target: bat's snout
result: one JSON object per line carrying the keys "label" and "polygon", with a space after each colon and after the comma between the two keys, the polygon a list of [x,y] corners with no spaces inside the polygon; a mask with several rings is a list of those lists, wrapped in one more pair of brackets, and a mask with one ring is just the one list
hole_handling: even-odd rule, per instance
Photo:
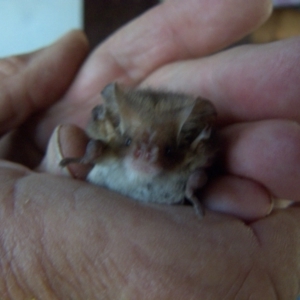
{"label": "bat's snout", "polygon": [[158,158],[158,147],[149,145],[143,143],[143,144],[138,145],[134,150],[133,154],[135,159],[146,162],[151,163],[156,163]]}
{"label": "bat's snout", "polygon": [[157,146],[152,146],[148,144],[142,143],[138,145],[133,149],[132,155],[126,159],[126,164],[128,169],[134,172],[136,172],[140,174],[140,175],[153,176],[157,175],[161,170],[161,166],[159,165],[158,154],[159,150]]}

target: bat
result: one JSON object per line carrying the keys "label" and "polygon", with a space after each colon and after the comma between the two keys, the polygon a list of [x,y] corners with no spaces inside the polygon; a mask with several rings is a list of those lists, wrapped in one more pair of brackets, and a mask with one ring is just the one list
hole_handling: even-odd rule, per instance
{"label": "bat", "polygon": [[104,102],[92,109],[92,116],[86,130],[90,139],[83,157],[79,158],[65,158],[60,163],[61,167],[73,163],[92,164],[93,166],[87,177],[87,181],[92,183],[118,192],[139,201],[166,204],[174,204],[181,203],[186,199],[192,203],[197,214],[201,217],[205,213],[197,195],[200,189],[206,184],[207,178],[205,169],[211,165],[217,149],[213,136],[216,113],[214,106],[209,100],[180,93],[147,89],[135,89],[125,88],[116,83],[111,83],[100,92]]}

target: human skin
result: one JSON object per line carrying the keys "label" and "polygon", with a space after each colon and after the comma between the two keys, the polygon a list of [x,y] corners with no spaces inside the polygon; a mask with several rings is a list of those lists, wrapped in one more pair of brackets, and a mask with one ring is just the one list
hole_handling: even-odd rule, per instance
{"label": "human skin", "polygon": [[[120,31],[87,58],[87,43],[81,32],[72,32],[54,45],[35,53],[0,61],[0,127],[2,133],[17,129],[13,137],[6,137],[1,144],[0,183],[0,231],[0,294],[3,299],[248,299],[294,299],[299,291],[299,248],[300,236],[299,223],[300,211],[296,205],[286,209],[276,210],[266,217],[271,207],[271,196],[299,200],[299,143],[300,139],[299,118],[300,39],[296,38],[267,45],[239,47],[204,58],[202,56],[221,49],[256,28],[270,14],[270,3],[266,1],[192,1],[180,1],[172,0],[159,6]],[[98,103],[97,94],[105,84],[114,80],[131,85],[177,88],[189,93],[202,95],[214,102],[219,114],[220,131],[225,145],[222,151],[225,175],[212,182],[203,196],[207,211],[205,218],[199,222],[191,207],[140,204],[117,194],[81,181],[72,179],[70,175],[82,178],[87,170],[73,168],[70,173],[56,167],[62,157],[79,154],[84,151],[86,139],[81,128],[67,125],[56,128],[50,139],[50,134],[57,124],[66,122],[84,126],[91,108]],[[29,169],[44,156],[43,160],[37,169]],[[172,33],[172,39],[166,40],[166,36]],[[6,158],[23,164],[10,162]]]}

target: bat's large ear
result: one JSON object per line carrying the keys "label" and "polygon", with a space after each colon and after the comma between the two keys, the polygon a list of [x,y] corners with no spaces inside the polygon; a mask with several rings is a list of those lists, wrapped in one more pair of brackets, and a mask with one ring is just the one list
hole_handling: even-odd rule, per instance
{"label": "bat's large ear", "polygon": [[122,91],[119,87],[117,83],[111,83],[102,90],[101,95],[103,99],[103,103],[95,107],[92,111],[92,117],[87,127],[87,131],[90,137],[94,139],[99,139],[108,142],[112,139],[118,134],[117,129],[120,124],[120,108],[118,102],[118,97],[121,97],[121,93]]}
{"label": "bat's large ear", "polygon": [[104,101],[104,104],[106,112],[106,117],[108,117],[111,121],[113,123],[114,127],[118,126],[120,122],[120,112],[121,108],[120,107],[120,103],[124,97],[124,92],[122,88],[116,82],[108,84],[101,92],[101,95]]}
{"label": "bat's large ear", "polygon": [[201,98],[197,98],[193,107],[189,115],[181,126],[179,135],[180,137],[180,141],[183,142],[191,143],[197,140],[198,142],[201,140],[208,139],[210,136],[211,128],[214,124],[216,119],[217,114],[215,108],[212,103],[208,100]]}
{"label": "bat's large ear", "polygon": [[118,98],[122,97],[123,92],[121,87],[120,87],[118,83],[114,82],[113,82],[104,87],[105,88],[101,91],[101,95],[105,101],[106,102],[116,102]]}
{"label": "bat's large ear", "polygon": [[101,95],[104,100],[105,104],[105,106],[109,109],[113,111],[118,109],[120,102],[124,97],[124,91],[120,85],[118,83],[114,82],[113,82],[104,87],[105,88],[101,91]]}

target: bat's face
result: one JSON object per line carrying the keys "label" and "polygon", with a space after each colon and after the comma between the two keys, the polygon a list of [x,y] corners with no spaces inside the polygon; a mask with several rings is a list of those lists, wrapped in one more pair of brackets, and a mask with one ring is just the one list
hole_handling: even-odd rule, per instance
{"label": "bat's face", "polygon": [[124,162],[125,166],[135,172],[141,173],[141,175],[145,175],[154,176],[160,174],[161,172],[172,171],[180,166],[184,158],[184,154],[183,147],[180,148],[176,140],[176,134],[171,126],[163,126],[155,125],[157,126],[142,128],[136,128],[135,130],[131,130],[130,134],[126,134],[125,143],[127,148],[124,152]]}
{"label": "bat's face", "polygon": [[124,91],[114,84],[107,87],[103,92],[104,104],[94,110],[93,120],[88,129],[90,136],[94,139],[100,139],[107,143],[107,147],[110,157],[114,156],[123,163],[131,171],[142,176],[154,176],[166,172],[176,172],[192,165],[204,166],[208,159],[207,143],[210,137],[210,129],[215,117],[215,109],[209,101],[190,97],[183,94],[175,94],[163,92],[155,92],[147,90],[135,91]]}

